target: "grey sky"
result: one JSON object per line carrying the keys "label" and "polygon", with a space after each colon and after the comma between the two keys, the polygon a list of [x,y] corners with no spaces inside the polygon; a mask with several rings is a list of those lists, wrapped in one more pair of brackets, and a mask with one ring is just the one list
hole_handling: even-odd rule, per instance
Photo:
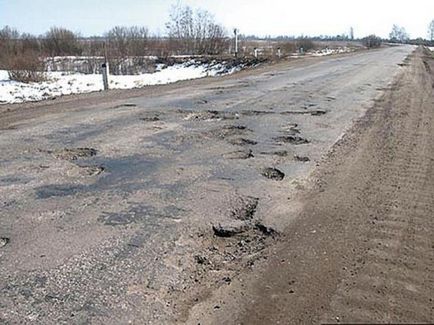
{"label": "grey sky", "polygon": [[[217,20],[229,29],[237,26],[243,34],[272,35],[317,35],[322,34],[335,35],[349,32],[350,25],[354,27],[356,36],[363,36],[373,33],[386,37],[394,23],[404,26],[412,37],[427,37],[427,25],[434,17],[434,0],[365,0],[361,1],[323,0],[302,0],[296,1],[274,0],[265,1],[261,0],[184,0],[183,3],[206,9],[215,14]],[[164,34],[169,9],[175,0],[25,0],[0,0],[0,26],[9,25],[17,28],[21,31],[39,34],[44,32],[51,26],[63,26],[86,35],[101,34],[116,25],[144,25],[149,27],[152,32]]]}

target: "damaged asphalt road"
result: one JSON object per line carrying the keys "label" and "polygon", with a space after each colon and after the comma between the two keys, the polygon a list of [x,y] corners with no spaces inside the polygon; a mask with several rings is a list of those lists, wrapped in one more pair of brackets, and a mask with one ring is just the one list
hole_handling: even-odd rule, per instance
{"label": "damaged asphalt road", "polygon": [[71,108],[71,102],[36,104],[30,109],[13,109],[0,115],[0,306],[0,322],[73,323],[95,323],[114,324],[145,321],[152,324],[171,323],[185,320],[191,307],[216,288],[230,284],[232,279],[261,258],[261,251],[279,238],[279,234],[292,220],[296,207],[289,204],[293,193],[303,187],[304,180],[322,157],[354,120],[360,117],[401,68],[399,64],[411,53],[413,47],[396,47],[381,50],[270,66],[219,79],[207,79],[158,88],[125,100],[113,93],[100,94],[99,101]]}

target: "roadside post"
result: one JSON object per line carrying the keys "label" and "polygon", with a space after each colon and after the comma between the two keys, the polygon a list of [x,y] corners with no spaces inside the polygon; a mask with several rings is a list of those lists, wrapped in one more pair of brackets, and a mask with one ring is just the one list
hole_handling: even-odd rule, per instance
{"label": "roadside post", "polygon": [[103,80],[104,90],[109,90],[108,76],[109,70],[108,62],[104,62],[102,65],[102,72]]}
{"label": "roadside post", "polygon": [[254,48],[254,54],[255,58],[258,58],[258,48]]}
{"label": "roadside post", "polygon": [[235,42],[235,56],[237,59],[238,55],[238,29],[236,28],[234,28]]}
{"label": "roadside post", "polygon": [[278,57],[280,60],[281,56],[281,48],[279,47],[277,49],[278,53]]}
{"label": "roadside post", "polygon": [[109,65],[107,57],[107,53],[106,42],[104,42],[104,62],[102,65],[103,87],[104,86],[105,91],[109,90],[109,83],[108,79],[109,71]]}

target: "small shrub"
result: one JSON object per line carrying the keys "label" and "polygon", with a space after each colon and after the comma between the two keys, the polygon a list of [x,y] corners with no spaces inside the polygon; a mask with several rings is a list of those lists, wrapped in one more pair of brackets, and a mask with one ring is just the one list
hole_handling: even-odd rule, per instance
{"label": "small shrub", "polygon": [[382,39],[379,37],[375,35],[370,35],[362,39],[362,43],[365,47],[370,48],[377,48],[381,46],[382,44]]}
{"label": "small shrub", "polygon": [[296,42],[298,50],[302,48],[304,52],[306,52],[315,49],[315,44],[311,39],[304,37],[299,37]]}
{"label": "small shrub", "polygon": [[15,81],[27,83],[32,82],[40,82],[46,80],[46,77],[43,71],[44,64],[39,58],[36,53],[32,52],[27,52],[16,56],[12,56],[8,58],[7,62],[7,66],[10,79]]}
{"label": "small shrub", "polygon": [[295,42],[296,41],[283,41],[277,44],[279,48],[280,46],[282,53],[288,54],[297,52],[297,46]]}

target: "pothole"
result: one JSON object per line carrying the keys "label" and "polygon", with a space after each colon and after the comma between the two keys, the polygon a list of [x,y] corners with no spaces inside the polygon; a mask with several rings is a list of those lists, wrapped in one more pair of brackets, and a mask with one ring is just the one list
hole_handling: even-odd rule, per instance
{"label": "pothole", "polygon": [[224,112],[213,110],[208,110],[204,111],[200,111],[198,112],[190,111],[181,111],[181,113],[187,114],[184,120],[190,121],[194,121],[194,120],[198,121],[217,120],[231,120],[238,119],[238,115],[234,113],[228,112]]}
{"label": "pothole", "polygon": [[309,162],[310,160],[310,158],[305,156],[301,156],[295,155],[294,158],[295,161],[302,162]]}
{"label": "pothole", "polygon": [[53,151],[49,151],[52,155],[58,159],[67,160],[76,160],[80,158],[88,158],[96,155],[97,154],[97,150],[92,148],[74,148],[70,149],[68,148],[64,148],[64,149]]}
{"label": "pothole", "polygon": [[266,115],[273,114],[275,113],[271,111],[267,111],[251,110],[245,110],[240,113],[244,115],[245,116],[255,116]]}
{"label": "pothole", "polygon": [[6,237],[5,237],[0,237],[0,248],[2,248],[6,246],[8,243],[9,245],[10,239]]}
{"label": "pothole", "polygon": [[114,109],[126,107],[137,107],[137,105],[132,103],[124,103],[113,107]]}
{"label": "pothole", "polygon": [[101,166],[77,166],[80,167],[81,173],[85,175],[86,176],[95,176],[99,175],[105,171],[105,168]]}
{"label": "pothole", "polygon": [[233,202],[230,203],[230,207],[226,219],[217,224],[212,227],[214,234],[219,237],[231,237],[242,233],[247,231],[253,227],[253,221],[257,208],[259,202],[259,198],[248,196],[243,197],[236,197]]}
{"label": "pothole", "polygon": [[301,111],[300,110],[296,111],[284,111],[279,114],[284,115],[305,115],[309,114],[313,116],[322,115],[326,114],[328,112],[325,110],[320,109],[310,110],[306,110],[308,109]]}
{"label": "pothole", "polygon": [[269,167],[270,168],[265,168],[261,171],[261,175],[262,175],[267,178],[270,179],[278,181],[282,181],[284,179],[285,175],[284,173],[279,170],[278,169]]}
{"label": "pothole", "polygon": [[222,139],[233,136],[240,136],[246,133],[251,131],[246,126],[240,125],[225,125],[225,126],[210,131],[205,133],[206,136],[219,138]]}
{"label": "pothole", "polygon": [[232,209],[230,213],[231,218],[238,220],[242,220],[244,221],[253,219],[255,213],[259,202],[259,198],[258,198],[247,196],[248,197],[243,197],[238,200],[240,200],[239,204],[235,205]]}
{"label": "pothole", "polygon": [[234,139],[230,139],[228,142],[233,145],[242,146],[251,145],[255,145],[258,143],[255,141],[250,139],[242,138],[236,138]]}
{"label": "pothole", "polygon": [[282,136],[276,137],[273,139],[277,142],[284,143],[288,143],[296,145],[305,144],[311,143],[310,142],[310,141],[300,136],[296,135],[289,135],[285,136]]}
{"label": "pothole", "polygon": [[223,154],[223,158],[228,159],[242,159],[240,160],[252,158],[254,157],[252,150],[240,150],[236,151]]}
{"label": "pothole", "polygon": [[232,237],[238,234],[240,234],[248,230],[249,226],[248,223],[244,222],[240,220],[231,220],[223,223],[220,223],[216,225],[213,225],[212,227],[214,234],[218,237]]}
{"label": "pothole", "polygon": [[327,113],[327,111],[323,110],[314,110],[309,113],[313,116],[318,116],[323,115]]}
{"label": "pothole", "polygon": [[273,155],[281,157],[286,157],[291,156],[291,153],[285,150],[277,150],[279,151],[265,152],[261,152],[261,154],[266,155]]}
{"label": "pothole", "polygon": [[160,121],[160,118],[158,116],[154,115],[155,116],[148,116],[142,117],[139,119],[145,122],[151,122]]}

